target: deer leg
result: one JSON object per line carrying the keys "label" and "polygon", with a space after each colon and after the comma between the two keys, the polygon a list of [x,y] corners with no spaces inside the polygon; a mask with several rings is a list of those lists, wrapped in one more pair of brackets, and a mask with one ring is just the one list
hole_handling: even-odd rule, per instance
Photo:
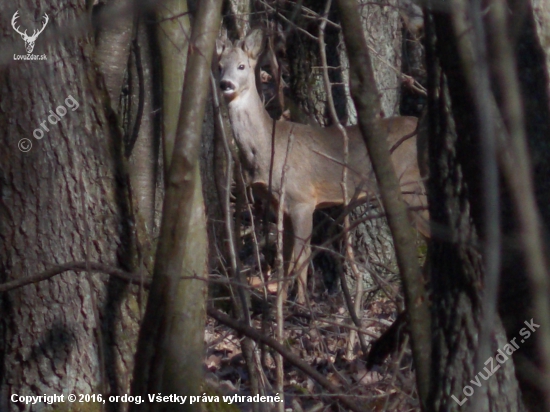
{"label": "deer leg", "polygon": [[288,216],[292,227],[293,242],[292,240],[292,263],[289,267],[289,274],[293,271],[298,271],[297,276],[298,284],[297,303],[305,303],[305,291],[307,288],[308,261],[311,253],[310,248],[310,241],[312,230],[312,217],[314,209],[314,205],[302,203],[289,208]]}

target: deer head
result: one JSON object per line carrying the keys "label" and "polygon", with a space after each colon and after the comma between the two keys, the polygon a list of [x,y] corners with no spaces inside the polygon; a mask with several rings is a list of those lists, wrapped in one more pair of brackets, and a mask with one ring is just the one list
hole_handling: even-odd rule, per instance
{"label": "deer head", "polygon": [[219,61],[220,77],[220,87],[226,100],[230,102],[243,95],[248,91],[256,89],[254,70],[256,66],[258,58],[262,50],[264,37],[261,30],[257,29],[249,34],[245,39],[239,41],[234,44],[225,37],[216,41],[216,49]]}
{"label": "deer head", "polygon": [[16,28],[16,21],[18,17],[18,9],[13,16],[11,23],[14,30],[19,34],[20,34],[25,43],[25,47],[28,54],[32,53],[34,48],[36,39],[45,28],[49,20],[48,14],[43,15],[44,22],[42,28],[38,30],[34,30],[32,36],[27,36],[27,31],[21,32],[17,26]]}

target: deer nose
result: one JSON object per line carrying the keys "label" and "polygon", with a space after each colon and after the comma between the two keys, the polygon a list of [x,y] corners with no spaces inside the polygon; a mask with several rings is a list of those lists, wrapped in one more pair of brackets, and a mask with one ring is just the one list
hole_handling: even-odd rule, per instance
{"label": "deer nose", "polygon": [[221,90],[225,92],[230,91],[234,91],[236,88],[234,84],[231,81],[227,80],[221,80],[220,82],[220,86]]}

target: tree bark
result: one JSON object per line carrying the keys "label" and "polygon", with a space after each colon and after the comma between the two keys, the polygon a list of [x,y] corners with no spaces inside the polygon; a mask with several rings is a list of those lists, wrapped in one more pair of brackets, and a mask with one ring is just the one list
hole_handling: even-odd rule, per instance
{"label": "tree bark", "polygon": [[[459,410],[459,405],[451,395],[460,401],[472,402],[465,387],[485,372],[476,369],[473,348],[478,348],[483,306],[487,287],[483,261],[477,245],[484,240],[482,207],[484,195],[479,179],[485,159],[480,156],[480,123],[486,121],[475,111],[471,85],[464,70],[472,64],[460,66],[458,40],[453,31],[451,15],[434,12],[428,19],[427,33],[430,127],[430,175],[429,194],[430,214],[438,231],[434,236],[430,253],[433,314],[434,353],[432,368],[432,398],[429,406],[435,410]],[[548,148],[544,142],[549,130],[546,68],[540,46],[536,40],[533,10],[524,3],[509,2],[515,18],[508,22],[517,36],[513,42],[521,99],[513,103],[525,107],[525,131],[532,150],[535,193],[542,218],[548,225]],[[522,246],[511,240],[518,238],[517,208],[510,199],[513,188],[502,186],[500,196],[502,229],[505,241],[500,252],[503,258],[499,310],[490,340],[491,354],[516,337],[525,322],[538,315],[533,310]],[[543,410],[541,387],[534,386],[532,370],[524,367],[539,362],[534,345],[542,334],[538,334],[536,339],[522,339],[520,352],[513,352],[513,361],[501,364],[499,370],[480,387],[473,390],[478,397],[475,410],[485,411],[494,410],[513,411],[520,410]],[[502,86],[495,80],[495,117],[501,116],[505,119],[503,127],[510,128],[513,121],[504,103]],[[498,79],[498,69],[502,68],[503,62],[495,59],[492,69],[493,80]],[[524,167],[516,162],[515,167]]]}
{"label": "tree bark", "polygon": [[[372,66],[381,104],[381,117],[390,117],[399,114],[399,109],[401,80],[399,74],[401,67],[401,57],[403,44],[402,31],[402,24],[399,13],[400,0],[379,0],[375,2],[364,0],[358,0],[359,8],[363,30],[370,52],[374,56],[371,60]],[[343,66],[345,75],[344,82],[348,99],[348,112],[352,124],[357,124],[357,115],[350,95],[348,73],[349,63],[344,61]],[[343,53],[344,58],[347,59],[347,55]]]}
{"label": "tree bark", "polygon": [[[363,31],[373,57],[371,61],[377,89],[379,92],[381,108],[384,117],[399,115],[400,92],[400,82],[399,71],[401,67],[402,27],[396,0],[384,0],[377,3],[361,0],[359,6]],[[379,273],[385,279],[398,272],[392,236],[386,217],[366,221],[357,225],[353,230],[351,239],[356,255],[359,270],[363,273],[363,279],[366,288],[372,287],[376,283],[372,277]],[[349,89],[349,64],[342,39],[342,61],[344,84],[346,88],[348,115],[353,124],[357,124],[357,113]],[[359,205],[350,212],[351,221],[356,222],[373,210],[374,205],[378,211],[382,211],[379,204],[369,204]]]}
{"label": "tree bark", "polygon": [[[541,47],[545,56],[546,75],[549,80],[550,78],[550,3],[543,0],[531,0],[531,3],[533,11],[533,15],[536,26],[536,34]],[[550,82],[548,82],[548,89],[547,93],[550,94]]]}
{"label": "tree bark", "polygon": [[[2,192],[0,238],[0,281],[4,282],[37,273],[53,265],[75,260],[95,261],[128,270],[135,264],[134,239],[127,189],[124,184],[126,173],[122,168],[122,137],[107,106],[108,94],[91,63],[93,48],[91,35],[79,29],[88,23],[88,15],[81,3],[67,4],[62,14],[55,3],[40,1],[35,9],[50,16],[51,21],[37,41],[34,53],[47,55],[46,61],[13,61],[1,67],[0,136],[4,148],[1,155],[0,174]],[[50,280],[5,293],[0,298],[0,373],[1,379],[0,410],[31,411],[31,406],[9,402],[9,394],[29,395],[85,393],[126,394],[138,324],[136,298],[125,283],[96,274],[85,275],[68,272]],[[7,19],[2,19],[1,30],[10,35],[15,54],[24,53],[23,42],[10,26]],[[12,16],[17,9],[31,23],[30,12],[22,2],[1,5],[2,16]],[[20,139],[29,139],[33,148],[24,154],[17,148]],[[65,106],[65,114],[56,121],[51,111]],[[54,27],[69,28],[66,35],[52,35]]]}
{"label": "tree bark", "polygon": [[[177,131],[168,174],[160,238],[155,261],[155,269],[138,348],[132,393],[146,397],[148,393],[161,393],[198,396],[201,390],[203,357],[206,287],[205,280],[180,278],[187,276],[207,277],[207,239],[201,181],[198,161],[200,152],[201,132],[210,80],[211,61],[221,13],[221,0],[208,0],[199,4],[194,20]],[[171,404],[169,410],[199,411],[202,405],[196,403],[192,405],[187,403],[183,405]],[[140,405],[132,404],[133,410],[167,410],[167,405],[144,404]]]}

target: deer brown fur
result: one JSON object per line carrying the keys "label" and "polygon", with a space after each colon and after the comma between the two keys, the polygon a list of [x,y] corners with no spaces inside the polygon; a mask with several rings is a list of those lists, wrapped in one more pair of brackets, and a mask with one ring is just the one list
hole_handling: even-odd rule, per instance
{"label": "deer brown fur", "polygon": [[[324,128],[284,121],[275,121],[272,187],[272,205],[278,205],[281,193],[281,173],[286,160],[287,168],[284,186],[285,194],[283,207],[285,236],[283,242],[283,255],[287,275],[297,268],[298,288],[297,301],[303,304],[305,297],[304,291],[307,284],[307,261],[310,255],[310,240],[312,229],[312,215],[315,209],[343,204],[342,178],[344,150],[343,137],[336,127]],[[254,30],[244,39],[234,44],[227,40],[218,40],[216,45],[220,71],[220,87],[228,106],[230,119],[248,184],[264,197],[268,192],[272,138],[274,122],[265,109],[256,87],[255,70],[259,55],[262,51],[263,35],[260,30]],[[349,138],[349,151],[347,181],[347,189],[350,197],[377,196],[376,182],[364,142],[357,126],[346,127]],[[392,160],[403,190],[405,200],[409,206],[426,206],[426,198],[417,160],[416,138],[412,137],[403,141],[392,153]],[[388,147],[391,147],[406,135],[414,135],[418,120],[413,117],[394,117],[379,120],[388,131]],[[411,213],[411,219],[419,231],[428,236],[427,216],[425,212]],[[286,155],[291,133],[294,137],[288,159]]]}

